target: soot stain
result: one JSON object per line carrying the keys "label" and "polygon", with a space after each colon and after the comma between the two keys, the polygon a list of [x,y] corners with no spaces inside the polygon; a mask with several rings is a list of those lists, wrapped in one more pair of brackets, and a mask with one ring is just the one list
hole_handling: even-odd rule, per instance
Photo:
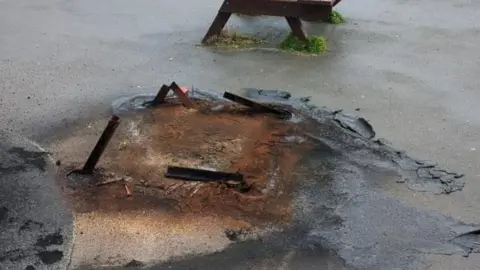
{"label": "soot stain", "polygon": [[[203,255],[193,255],[182,259],[164,263],[147,268],[148,269],[171,269],[169,270],[182,269],[231,269],[232,265],[241,266],[245,266],[235,269],[256,269],[255,265],[261,264],[265,259],[269,259],[274,264],[268,269],[279,269],[282,265],[286,263],[285,258],[288,258],[289,254],[298,254],[296,260],[302,260],[307,257],[321,257],[322,261],[336,261],[338,268],[334,269],[343,269],[344,262],[336,255],[334,251],[315,243],[310,243],[306,240],[308,237],[308,229],[300,226],[293,229],[280,232],[276,232],[264,237],[237,242],[233,245],[231,245],[221,252]],[[300,250],[303,254],[296,252]]]}
{"label": "soot stain", "polygon": [[63,244],[63,237],[61,234],[61,230],[59,230],[56,232],[37,239],[35,246],[42,247],[44,248],[53,245],[59,245]]}
{"label": "soot stain", "polygon": [[26,251],[21,249],[15,249],[6,252],[0,256],[0,262],[8,260],[15,262],[20,260],[30,255],[26,254]]}
{"label": "soot stain", "polygon": [[4,164],[0,164],[0,173],[4,174],[8,174],[17,172],[21,171],[25,171],[27,167],[25,165],[19,164],[14,165],[10,166],[4,166]]}
{"label": "soot stain", "polygon": [[45,264],[50,265],[59,262],[63,257],[63,252],[58,250],[54,250],[52,251],[41,251],[37,253],[37,255],[41,261]]}
{"label": "soot stain", "polygon": [[7,220],[8,214],[9,211],[7,207],[3,206],[1,207],[0,208],[0,223],[1,223],[5,220]]}
{"label": "soot stain", "polygon": [[14,147],[10,149],[9,148],[8,152],[16,155],[24,162],[28,164],[30,164],[34,166],[42,171],[46,170],[47,163],[45,159],[45,158],[48,153],[46,152],[42,152],[28,151],[23,148],[19,147]]}

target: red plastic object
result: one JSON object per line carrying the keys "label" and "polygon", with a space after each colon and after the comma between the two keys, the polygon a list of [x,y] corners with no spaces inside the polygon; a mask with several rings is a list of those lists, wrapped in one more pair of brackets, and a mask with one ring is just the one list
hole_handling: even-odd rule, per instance
{"label": "red plastic object", "polygon": [[184,94],[187,94],[189,90],[187,87],[180,87],[180,88]]}

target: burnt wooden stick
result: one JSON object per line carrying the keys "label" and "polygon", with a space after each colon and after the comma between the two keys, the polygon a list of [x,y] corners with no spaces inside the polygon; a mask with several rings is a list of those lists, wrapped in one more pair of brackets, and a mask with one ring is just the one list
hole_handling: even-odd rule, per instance
{"label": "burnt wooden stick", "polygon": [[204,37],[202,41],[203,44],[206,44],[211,37],[219,35],[228,21],[232,13],[228,12],[222,12],[222,7],[216,16],[209,29]]}
{"label": "burnt wooden stick", "polygon": [[292,31],[292,35],[301,40],[306,41],[308,40],[307,35],[304,30],[302,24],[301,20],[299,18],[289,17],[285,17]]}
{"label": "burnt wooden stick", "polygon": [[100,158],[107,146],[114,133],[120,122],[119,117],[113,115],[109,121],[106,127],[98,141],[80,172],[83,174],[92,174]]}
{"label": "burnt wooden stick", "polygon": [[182,103],[185,107],[190,108],[194,108],[194,104],[191,100],[187,95],[187,94],[183,92],[179,86],[174,82],[172,82],[169,88],[173,91],[177,97]]}
{"label": "burnt wooden stick", "polygon": [[155,106],[164,102],[166,95],[168,94],[169,88],[167,85],[163,84],[159,90],[156,96],[152,102],[151,105]]}

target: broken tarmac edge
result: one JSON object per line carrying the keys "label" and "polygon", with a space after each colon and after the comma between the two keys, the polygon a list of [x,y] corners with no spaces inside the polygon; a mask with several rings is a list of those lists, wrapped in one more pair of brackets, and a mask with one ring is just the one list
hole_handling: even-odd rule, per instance
{"label": "broken tarmac edge", "polygon": [[[389,154],[392,162],[396,164],[398,168],[410,172],[407,174],[403,174],[398,183],[406,183],[411,191],[422,192],[431,192],[435,194],[447,194],[462,190],[465,185],[464,173],[453,172],[438,167],[438,164],[429,161],[419,160],[409,156],[402,151],[395,149],[382,138],[378,138],[371,124],[365,118],[343,112],[343,110],[332,110],[324,106],[320,107],[310,103],[310,97],[293,98],[290,92],[277,90],[268,90],[252,88],[244,88],[243,97],[262,104],[283,110],[290,110],[299,111],[319,123],[327,124],[340,129],[354,138],[358,138],[372,148]],[[149,108],[146,104],[155,98],[155,93],[143,93],[122,97],[113,101],[111,105],[113,114],[120,116]],[[221,93],[213,90],[202,90],[192,87],[188,97],[215,102],[229,101],[223,97]],[[303,116],[292,114],[292,118],[288,121],[295,123],[299,123],[305,120]],[[175,95],[167,95],[166,99],[171,99]],[[357,157],[357,162],[362,160],[362,157]],[[311,138],[316,140],[319,138]]]}
{"label": "broken tarmac edge", "polygon": [[67,269],[70,261],[70,256],[73,246],[74,216],[61,194],[55,180],[55,164],[49,153],[33,141],[5,130],[0,130],[0,150],[2,154],[0,158],[0,244],[0,269]]}

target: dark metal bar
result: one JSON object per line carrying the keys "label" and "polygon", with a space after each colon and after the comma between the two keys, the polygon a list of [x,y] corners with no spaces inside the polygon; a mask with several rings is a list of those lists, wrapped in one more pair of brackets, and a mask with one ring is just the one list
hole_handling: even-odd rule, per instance
{"label": "dark metal bar", "polygon": [[254,101],[234,94],[229,92],[225,92],[223,96],[223,97],[232,101],[243,105],[251,108],[259,112],[267,113],[271,113],[279,116],[283,118],[286,118],[291,116],[290,112],[284,110],[280,110]]}
{"label": "dark metal bar", "polygon": [[114,133],[120,122],[120,118],[114,115],[113,115],[109,121],[106,127],[86,162],[83,168],[80,172],[84,174],[92,174],[100,158],[107,146]]}
{"label": "dark metal bar", "polygon": [[147,104],[145,105],[152,106],[156,106],[160,104],[165,102],[165,98],[170,90],[172,90],[177,97],[181,102],[183,105],[189,108],[194,108],[194,104],[191,100],[186,93],[184,93],[178,85],[174,82],[172,82],[170,86],[165,85],[162,85],[153,101],[145,103]]}
{"label": "dark metal bar", "polygon": [[175,93],[177,97],[182,103],[185,107],[190,108],[194,108],[194,104],[191,100],[187,95],[187,94],[183,92],[179,86],[174,82],[172,82],[169,88]]}
{"label": "dark metal bar", "polygon": [[170,88],[167,85],[163,84],[159,90],[156,96],[152,102],[151,101],[151,105],[155,106],[159,104],[163,103],[166,96],[167,95]]}
{"label": "dark metal bar", "polygon": [[172,166],[168,166],[165,176],[169,178],[175,178],[184,180],[197,181],[207,182],[220,181],[232,181],[244,183],[244,179],[243,174],[212,171],[199,169],[180,167]]}

